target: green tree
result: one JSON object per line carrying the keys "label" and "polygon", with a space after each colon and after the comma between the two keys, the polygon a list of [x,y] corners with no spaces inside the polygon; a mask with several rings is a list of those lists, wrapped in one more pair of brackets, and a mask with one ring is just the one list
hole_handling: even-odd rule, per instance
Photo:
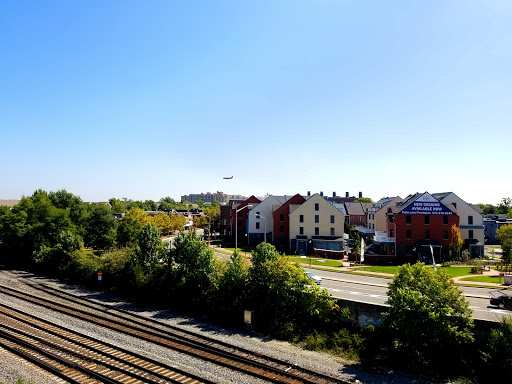
{"label": "green tree", "polygon": [[355,199],[354,202],[369,203],[373,203],[372,199],[371,198],[361,197],[362,198]]}
{"label": "green tree", "polygon": [[112,215],[110,208],[103,204],[95,204],[92,208],[92,210],[86,220],[85,228],[86,232],[84,237],[84,241],[86,245],[96,250],[108,250],[114,247],[116,237],[117,221]]}
{"label": "green tree", "polygon": [[496,237],[500,240],[502,249],[502,262],[506,264],[512,264],[512,224],[508,224],[510,225],[506,225],[499,227],[496,231]]}
{"label": "green tree", "polygon": [[480,203],[478,205],[482,211],[483,215],[488,215],[497,213],[496,212],[496,208],[494,205],[490,204],[484,204]]}
{"label": "green tree", "polygon": [[156,211],[158,207],[157,203],[155,201],[151,200],[145,200],[144,203],[145,209],[149,211]]}
{"label": "green tree", "polygon": [[[435,370],[458,369],[457,364],[464,362],[464,351],[474,340],[472,332],[473,322],[469,305],[464,296],[445,271],[435,271],[431,268],[426,268],[422,262],[411,266],[407,264],[399,267],[393,281],[388,284],[388,303],[390,307],[385,316],[385,323],[389,329],[392,340],[391,350],[399,360],[409,367],[424,371]],[[453,357],[457,356],[456,362]]]}
{"label": "green tree", "polygon": [[224,273],[220,278],[219,285],[219,292],[217,296],[220,302],[219,308],[216,309],[221,313],[225,311],[232,313],[242,310],[246,299],[249,264],[242,257],[238,250],[235,250],[227,263],[227,267]]}
{"label": "green tree", "polygon": [[128,211],[124,202],[116,198],[110,198],[109,201],[109,203],[111,207],[111,211],[114,213],[122,213]]}
{"label": "green tree", "polygon": [[48,196],[53,205],[57,208],[62,209],[69,209],[74,206],[78,204],[82,203],[82,201],[79,197],[72,194],[73,193],[67,192],[64,188],[55,192],[48,192]]}
{"label": "green tree", "polygon": [[359,255],[360,255],[361,247],[361,238],[357,230],[352,228],[350,233],[351,235],[351,240],[353,245],[352,250],[352,254]]}
{"label": "green tree", "polygon": [[116,241],[119,247],[134,247],[137,243],[138,236],[143,227],[143,223],[133,217],[125,216],[121,221],[118,226],[116,236]]}
{"label": "green tree", "polygon": [[486,365],[485,368],[485,373],[487,382],[496,383],[503,381],[503,378],[512,376],[512,319],[504,316],[500,322],[500,325],[498,329],[492,329],[487,345],[487,350],[483,352],[483,359]]}
{"label": "green tree", "polygon": [[173,241],[173,247],[170,251],[170,258],[169,262],[170,272],[170,278],[178,292],[177,297],[182,300],[182,304],[196,306],[200,306],[208,303],[217,289],[216,284],[217,280],[214,251],[210,248],[193,232],[180,231]]}
{"label": "green tree", "polygon": [[502,199],[497,207],[497,213],[502,214],[508,214],[512,209],[512,199],[510,198],[502,198]]}
{"label": "green tree", "polygon": [[137,254],[139,262],[142,264],[147,272],[151,272],[160,259],[164,257],[164,248],[160,236],[160,232],[154,224],[146,224],[140,232],[138,238],[138,245]]}

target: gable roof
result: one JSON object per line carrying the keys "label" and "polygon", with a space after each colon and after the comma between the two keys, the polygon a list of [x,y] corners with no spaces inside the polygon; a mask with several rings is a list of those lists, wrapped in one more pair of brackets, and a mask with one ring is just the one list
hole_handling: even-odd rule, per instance
{"label": "gable roof", "polygon": [[346,202],[345,205],[348,215],[365,215],[365,213],[362,207],[361,203],[355,203]]}
{"label": "gable roof", "polygon": [[474,210],[476,212],[481,215],[483,213],[479,206],[474,204],[470,204],[468,203],[453,192],[445,192],[443,193],[437,193],[432,195],[436,195],[436,199],[439,194],[440,197],[438,198],[440,201],[442,200],[451,194],[457,197],[458,198],[468,206]]}
{"label": "gable roof", "polygon": [[406,214],[423,214],[421,215],[430,214],[438,214],[451,215],[456,213],[455,209],[450,205],[446,205],[444,204],[427,192],[421,194],[417,193],[415,195],[408,198],[398,206],[393,211],[396,215],[397,213]]}

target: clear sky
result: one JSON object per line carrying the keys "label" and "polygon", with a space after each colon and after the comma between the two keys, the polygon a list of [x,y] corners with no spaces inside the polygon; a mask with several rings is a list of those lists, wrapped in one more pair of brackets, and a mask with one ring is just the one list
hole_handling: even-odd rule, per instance
{"label": "clear sky", "polygon": [[39,188],[53,191],[64,188],[88,201],[104,201],[111,197],[157,200],[168,195],[177,199],[183,194],[222,191],[229,194],[260,195],[317,192],[357,195],[359,191],[371,199],[420,192],[454,192],[468,202],[497,204],[503,197],[512,197],[512,2],[507,0],[371,1],[326,0],[192,1],[164,0],[10,1],[0,1],[0,199],[17,199]]}

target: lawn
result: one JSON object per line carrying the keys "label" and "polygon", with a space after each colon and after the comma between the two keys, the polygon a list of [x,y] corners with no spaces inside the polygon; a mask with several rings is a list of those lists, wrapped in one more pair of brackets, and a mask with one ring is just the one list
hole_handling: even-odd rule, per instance
{"label": "lawn", "polygon": [[[367,267],[361,267],[353,268],[353,270],[364,272],[364,271],[382,273],[395,274],[398,270],[398,266],[371,266]],[[437,267],[441,270],[443,270],[446,272],[452,277],[462,276],[467,275],[471,275],[471,267],[463,266],[465,267]],[[431,264],[426,266],[432,268]]]}
{"label": "lawn", "polygon": [[492,276],[476,275],[472,277],[467,277],[460,280],[462,281],[466,281],[485,282],[502,284],[503,282],[503,277],[497,276]]}
{"label": "lawn", "polygon": [[[342,263],[338,261],[332,260],[328,260],[311,258],[311,265],[322,266],[337,267],[341,267]],[[291,262],[296,262],[300,264],[305,264],[310,262],[310,258],[294,257],[290,256],[288,257]]]}

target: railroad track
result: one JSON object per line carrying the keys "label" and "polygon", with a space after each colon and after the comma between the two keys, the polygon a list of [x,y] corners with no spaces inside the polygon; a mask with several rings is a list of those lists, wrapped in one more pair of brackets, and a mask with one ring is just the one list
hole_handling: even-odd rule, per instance
{"label": "railroad track", "polygon": [[8,306],[0,304],[0,342],[1,346],[64,379],[73,383],[155,383],[188,384],[211,383],[191,374],[178,370],[156,361],[100,341],[87,336],[30,316]]}
{"label": "railroad track", "polygon": [[304,383],[309,384],[348,383],[350,382],[303,368],[284,361],[260,354],[187,331],[161,323],[133,313],[95,302],[91,300],[55,289],[43,284],[30,284],[38,290],[52,296],[52,300],[23,292],[4,286],[0,286],[0,292],[44,307],[89,322],[169,348],[209,362],[271,382],[278,383]]}

